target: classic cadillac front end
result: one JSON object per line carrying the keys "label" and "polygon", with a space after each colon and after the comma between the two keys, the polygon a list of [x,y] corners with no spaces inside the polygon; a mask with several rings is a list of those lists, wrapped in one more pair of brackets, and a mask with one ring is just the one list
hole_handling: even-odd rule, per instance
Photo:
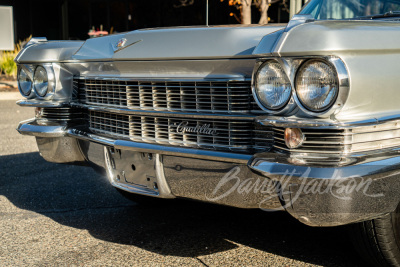
{"label": "classic cadillac front end", "polygon": [[34,38],[17,57],[20,92],[26,99],[18,101],[18,106],[35,107],[35,118],[19,123],[18,132],[35,136],[42,157],[51,163],[86,164],[106,173],[112,185],[123,192],[161,198],[186,198],[245,208],[283,209],[305,224],[313,226],[333,226],[372,220],[395,212],[400,200],[399,164],[400,130],[398,82],[400,51],[398,47],[399,22],[351,20],[338,21],[316,20],[308,15],[298,15],[287,25],[153,29],[137,31],[79,42],[53,42]]}

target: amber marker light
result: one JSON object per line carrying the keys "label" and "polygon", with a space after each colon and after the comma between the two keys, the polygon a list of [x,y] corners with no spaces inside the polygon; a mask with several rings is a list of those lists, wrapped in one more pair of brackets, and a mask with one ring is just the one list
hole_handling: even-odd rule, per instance
{"label": "amber marker light", "polygon": [[288,148],[292,149],[297,148],[302,145],[305,139],[304,135],[301,130],[302,129],[296,128],[286,128],[284,134],[285,143]]}
{"label": "amber marker light", "polygon": [[42,117],[43,113],[43,108],[39,107],[36,107],[35,110],[35,117],[38,118]]}

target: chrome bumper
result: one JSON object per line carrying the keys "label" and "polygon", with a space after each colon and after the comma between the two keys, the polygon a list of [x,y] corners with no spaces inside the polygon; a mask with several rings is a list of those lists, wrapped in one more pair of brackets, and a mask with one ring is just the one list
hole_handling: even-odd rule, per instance
{"label": "chrome bumper", "polygon": [[[39,147],[44,158],[50,161],[66,163],[76,154],[76,161],[86,160],[93,166],[107,169],[104,147],[136,153],[156,154],[157,173],[155,181],[163,186],[151,191],[141,190],[111,181],[114,186],[136,193],[162,197],[181,197],[246,208],[284,209],[305,224],[316,226],[330,226],[346,224],[370,219],[394,210],[400,200],[400,157],[396,150],[384,156],[377,156],[373,161],[365,159],[352,161],[356,164],[338,167],[310,167],[291,164],[286,157],[277,153],[265,153],[249,155],[156,145],[122,140],[113,140],[64,126],[51,125],[41,126],[34,120],[21,122],[17,130],[22,134],[37,136]],[[71,141],[55,143],[60,137]],[[68,157],[57,161],[57,155],[62,158],[65,153],[69,153]],[[61,143],[70,147],[60,148]],[[75,144],[74,149],[70,149],[71,144]],[[46,148],[39,143],[47,144]]]}

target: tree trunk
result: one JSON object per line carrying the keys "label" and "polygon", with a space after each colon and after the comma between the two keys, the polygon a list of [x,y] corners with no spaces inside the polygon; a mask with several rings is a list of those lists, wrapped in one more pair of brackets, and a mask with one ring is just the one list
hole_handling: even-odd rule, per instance
{"label": "tree trunk", "polygon": [[241,23],[244,24],[251,24],[251,4],[252,0],[244,0],[242,1],[241,12]]}
{"label": "tree trunk", "polygon": [[269,8],[269,1],[265,0],[261,0],[261,3],[259,8],[261,16],[259,22],[259,24],[268,24],[268,16],[267,12]]}

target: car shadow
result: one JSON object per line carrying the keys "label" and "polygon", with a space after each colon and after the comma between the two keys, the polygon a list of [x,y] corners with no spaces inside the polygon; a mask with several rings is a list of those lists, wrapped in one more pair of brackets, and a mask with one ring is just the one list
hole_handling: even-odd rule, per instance
{"label": "car shadow", "polygon": [[91,168],[48,163],[43,160],[38,153],[26,153],[0,157],[0,195],[3,195],[18,208],[41,214],[61,224],[80,229],[87,229],[92,236],[101,240],[134,246],[163,255],[186,257],[196,257],[234,249],[239,244],[270,253],[313,264],[329,266],[357,265],[358,259],[346,235],[343,227],[329,228],[314,228],[303,225],[285,213],[281,212],[264,212],[260,210],[245,210],[190,201],[181,201],[173,205],[145,207],[126,200],[110,186],[105,178],[94,172]]}

